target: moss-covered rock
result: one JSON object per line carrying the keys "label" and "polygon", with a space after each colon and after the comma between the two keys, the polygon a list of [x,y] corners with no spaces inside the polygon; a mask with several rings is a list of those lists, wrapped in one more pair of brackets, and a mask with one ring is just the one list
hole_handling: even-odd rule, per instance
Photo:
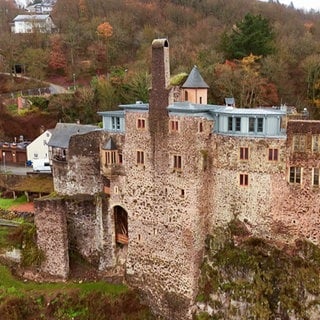
{"label": "moss-covered rock", "polygon": [[[235,228],[238,224],[233,222],[226,230],[219,229],[206,239],[206,255],[202,267],[199,285],[200,289],[197,301],[199,311],[195,317],[195,319],[282,319],[319,319],[320,313],[320,249],[311,243],[303,240],[297,242],[295,246],[279,248],[274,244],[268,243],[262,239],[251,237],[242,226]],[[239,242],[239,229],[242,237]]]}

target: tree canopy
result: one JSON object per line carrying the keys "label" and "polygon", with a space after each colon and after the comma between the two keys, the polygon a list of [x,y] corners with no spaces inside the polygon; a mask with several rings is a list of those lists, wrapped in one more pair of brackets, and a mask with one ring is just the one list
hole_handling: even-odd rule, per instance
{"label": "tree canopy", "polygon": [[249,54],[266,56],[274,52],[274,34],[268,20],[260,15],[254,15],[250,13],[245,15],[244,19],[239,22],[233,27],[231,32],[229,35],[225,35],[222,47],[226,54],[227,58],[232,59],[239,59],[251,55]]}

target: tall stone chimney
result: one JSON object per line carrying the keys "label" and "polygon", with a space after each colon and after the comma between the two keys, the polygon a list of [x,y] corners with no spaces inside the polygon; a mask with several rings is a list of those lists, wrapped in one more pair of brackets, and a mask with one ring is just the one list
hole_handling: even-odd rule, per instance
{"label": "tall stone chimney", "polygon": [[171,101],[170,76],[169,45],[168,39],[155,39],[152,43],[152,64],[151,68],[152,72],[152,88],[150,93],[149,110],[149,128],[152,141],[152,157],[155,173],[161,173],[163,171],[162,164],[164,163],[168,164],[167,151],[167,139],[169,123],[169,120],[167,108]]}

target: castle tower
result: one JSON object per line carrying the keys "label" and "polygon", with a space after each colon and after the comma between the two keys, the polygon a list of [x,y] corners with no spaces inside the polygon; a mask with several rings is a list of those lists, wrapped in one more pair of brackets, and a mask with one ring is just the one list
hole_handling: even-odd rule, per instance
{"label": "castle tower", "polygon": [[183,85],[182,86],[183,91],[182,93],[183,95],[182,100],[185,101],[198,104],[207,104],[207,92],[209,87],[205,81],[203,79],[197,67],[198,66],[194,66],[187,79]]}

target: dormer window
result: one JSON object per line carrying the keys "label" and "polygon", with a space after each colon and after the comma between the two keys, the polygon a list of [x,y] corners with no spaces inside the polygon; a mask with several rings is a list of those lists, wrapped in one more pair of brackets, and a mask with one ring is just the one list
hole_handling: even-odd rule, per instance
{"label": "dormer window", "polygon": [[253,117],[249,117],[248,126],[248,131],[251,133],[263,133],[264,129],[264,118],[262,117],[257,117],[259,118]]}
{"label": "dormer window", "polygon": [[120,130],[120,118],[118,117],[111,117],[112,127],[113,130]]}

